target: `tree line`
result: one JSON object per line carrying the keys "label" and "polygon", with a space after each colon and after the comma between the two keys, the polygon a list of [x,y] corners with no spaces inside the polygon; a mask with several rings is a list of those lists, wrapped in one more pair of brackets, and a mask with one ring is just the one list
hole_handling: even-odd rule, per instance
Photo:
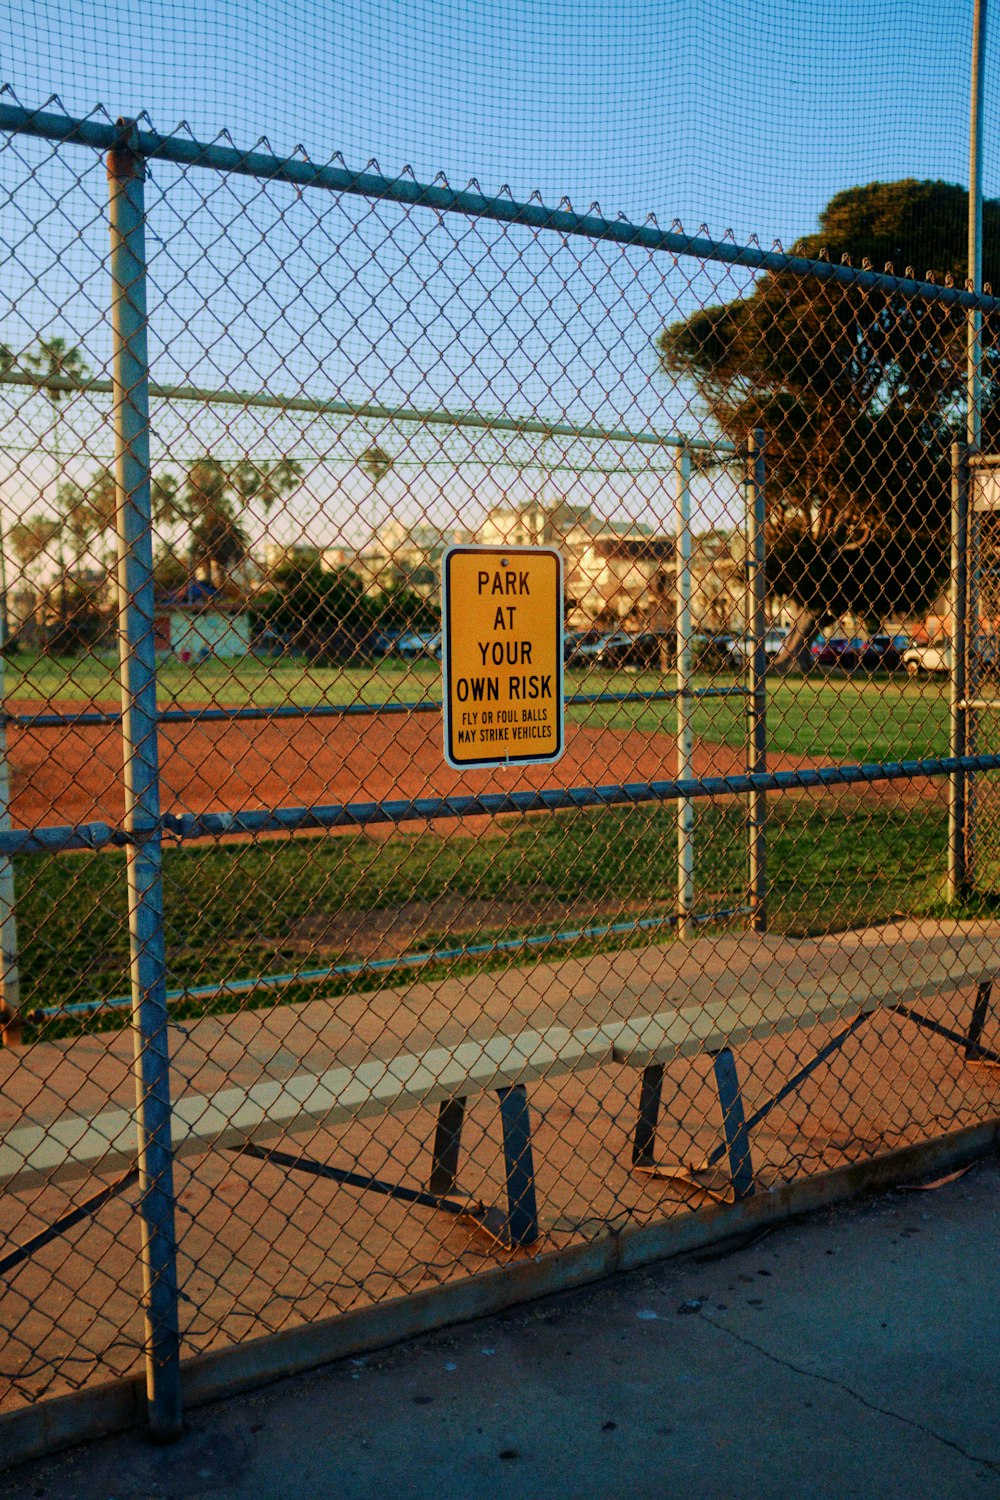
{"label": "tree line", "polygon": [[[768,579],[770,593],[795,602],[796,620],[777,666],[805,666],[814,633],[848,613],[873,626],[922,614],[947,581],[949,565],[950,446],[965,436],[967,319],[964,309],[906,297],[897,291],[866,291],[832,281],[769,273],[758,277],[750,294],[697,312],[663,330],[658,342],[662,370],[694,397],[713,426],[740,445],[758,426],[766,432]],[[947,182],[906,180],[856,187],[837,194],[820,215],[818,232],[796,241],[790,254],[962,285],[967,275],[967,191]],[[988,450],[1000,436],[1000,324],[993,314],[983,318],[983,446]],[[984,203],[984,280],[1000,270],[1000,202]],[[933,270],[906,265],[906,247],[920,244]]]}
{"label": "tree line", "polygon": [[[32,377],[51,408],[51,453],[55,474],[50,507],[21,517],[8,528],[5,543],[32,591],[34,632],[52,652],[90,646],[110,631],[113,606],[107,583],[116,562],[113,535],[116,526],[117,492],[113,470],[98,463],[84,479],[67,476],[64,406],[75,387],[84,388],[90,373],[81,350],[62,337],[52,337],[17,358],[0,344],[0,370],[19,367]],[[251,509],[266,520],[303,480],[302,466],[294,459],[225,461],[206,453],[185,464],[156,470],[151,478],[151,507],[155,531],[154,576],[160,594],[179,594],[195,580],[224,596],[241,599],[246,591],[236,577],[251,553],[246,518]],[[313,561],[286,563],[253,595],[251,614],[257,631],[291,649],[332,653],[340,642],[354,649],[376,630],[436,629],[437,608],[400,582],[372,592],[350,568],[324,569],[317,556]],[[373,443],[359,461],[376,487],[392,467],[392,458]]]}

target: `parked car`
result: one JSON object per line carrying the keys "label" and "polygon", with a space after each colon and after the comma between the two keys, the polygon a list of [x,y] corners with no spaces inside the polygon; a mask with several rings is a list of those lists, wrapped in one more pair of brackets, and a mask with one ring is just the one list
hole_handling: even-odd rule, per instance
{"label": "parked car", "polygon": [[[696,669],[711,672],[726,668],[731,668],[734,664],[733,639],[731,635],[717,634],[713,635],[698,633],[691,637],[691,649]],[[741,657],[740,665],[744,664]]]}
{"label": "parked car", "polygon": [[948,674],[951,669],[951,652],[949,643],[941,641],[910,645],[902,654],[902,664],[909,675],[914,678],[925,675]]}
{"label": "parked car", "polygon": [[604,631],[589,631],[583,633],[584,639],[574,646],[571,654],[567,659],[572,665],[585,666],[593,665],[600,657],[603,651],[610,646],[629,643],[633,637],[623,631],[610,632]]}
{"label": "parked car", "polygon": [[858,663],[863,669],[893,671],[898,669],[902,663],[904,653],[909,647],[908,638],[903,636],[876,635],[865,643],[858,659]]}
{"label": "parked car", "polygon": [[399,641],[406,632],[399,630],[378,628],[373,631],[369,638],[369,645],[373,655],[382,656],[390,655],[396,652]]}
{"label": "parked car", "polygon": [[849,638],[838,636],[827,638],[821,636],[817,638],[812,647],[813,664],[825,668],[839,667],[848,670],[857,666],[867,643],[861,637]]}
{"label": "parked car", "polygon": [[[930,643],[912,645],[903,655],[903,663],[908,673],[913,677],[925,675],[946,675],[950,673],[952,664],[951,643],[939,641]],[[996,637],[990,636],[976,638],[970,642],[968,668],[970,676],[981,683],[988,680],[995,685],[1000,665],[1000,653]]]}
{"label": "parked car", "polygon": [[441,654],[441,632],[414,632],[403,634],[395,643],[394,652],[404,660],[439,659]]}
{"label": "parked car", "polygon": [[845,670],[853,670],[859,667],[869,671],[898,669],[909,643],[907,637],[881,634],[867,639],[859,637],[818,637],[811,648],[815,665],[826,668],[838,667]]}
{"label": "parked car", "polygon": [[642,632],[620,639],[612,639],[601,649],[596,658],[597,664],[608,669],[659,669],[668,660],[672,661],[675,655],[676,639],[674,632]]}
{"label": "parked car", "polygon": [[326,666],[360,664],[371,661],[375,655],[369,635],[356,635],[346,630],[298,635],[296,646],[316,665]]}
{"label": "parked car", "polygon": [[563,646],[563,660],[568,665],[579,665],[588,663],[606,639],[606,633],[597,629],[565,631]]}
{"label": "parked car", "polygon": [[[729,645],[729,653],[732,663],[739,667],[746,666],[755,648],[755,638],[748,634],[732,638]],[[774,626],[768,629],[765,633],[763,641],[765,654],[768,659],[772,658],[780,652],[789,633],[786,628]]]}

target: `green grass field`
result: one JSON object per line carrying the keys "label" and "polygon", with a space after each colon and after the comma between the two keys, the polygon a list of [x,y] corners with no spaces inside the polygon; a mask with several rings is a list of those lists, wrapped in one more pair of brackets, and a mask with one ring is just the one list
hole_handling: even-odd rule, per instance
{"label": "green grass field", "polygon": [[[338,964],[353,953],[343,921],[448,896],[486,903],[573,903],[570,927],[590,925],[580,914],[591,903],[597,923],[669,913],[675,885],[676,809],[662,806],[504,819],[478,837],[442,839],[435,831],[405,831],[386,841],[360,833],[212,847],[165,847],[164,870],[169,986],[175,988]],[[848,793],[771,799],[768,847],[770,919],[774,930],[792,933],[841,929],[941,909],[946,847],[946,814],[940,801],[901,802]],[[128,993],[128,962],[123,857],[103,852],[17,860],[23,1009],[102,999]],[[885,678],[782,682],[773,686],[769,706],[770,745],[785,754],[847,762],[939,755],[947,752],[947,703],[943,685]],[[167,666],[161,674],[160,705],[413,701],[439,695],[437,665],[383,665],[377,672],[245,661],[235,665]],[[696,803],[697,909],[710,912],[743,904],[746,866],[745,807]],[[8,672],[9,705],[115,700],[113,663],[15,660]],[[423,926],[408,952],[535,931],[556,932],[565,922],[510,921],[484,903],[475,931]],[[568,710],[573,720],[672,734],[676,707],[669,703],[581,706]],[[390,982],[382,972],[222,1001],[186,1001],[176,1007],[178,1017],[205,1009],[271,1004]],[[699,701],[693,722],[697,736],[736,747],[745,743],[741,699]],[[661,684],[654,675],[572,673],[568,692],[653,690]],[[421,977],[543,957],[562,950],[554,946],[421,967]],[[300,936],[338,915],[341,936],[311,946]],[[648,935],[577,941],[574,951],[649,939]],[[124,1024],[124,1012],[57,1026]],[[398,982],[417,970],[400,969],[390,977]]]}
{"label": "green grass field", "polygon": [[[349,703],[414,702],[426,697],[440,697],[440,667],[432,661],[409,664],[391,660],[372,667],[324,667],[294,659],[290,661],[246,657],[229,662],[212,659],[200,664],[185,664],[172,657],[161,663],[158,670],[158,700],[162,709],[178,706],[274,707],[289,704],[300,706]],[[19,702],[56,710],[61,703],[98,702],[114,707],[120,700],[116,660],[108,655],[69,659],[19,654],[9,659],[6,666],[6,691],[9,704],[16,709]]]}
{"label": "green grass field", "polygon": [[[933,681],[914,683],[902,676],[874,678],[859,675],[848,678],[792,679],[770,683],[767,715],[769,747],[778,752],[846,763],[944,756],[948,749],[948,701],[945,683]],[[696,737],[740,748],[746,743],[745,700],[734,697],[697,700],[691,723]],[[677,711],[672,703],[644,705],[602,705],[571,710],[574,715],[620,727],[632,725],[646,732],[672,731]],[[661,683],[653,674],[617,675],[613,691],[631,687],[654,692]],[[709,679],[699,679],[697,686],[709,686]]]}
{"label": "green grass field", "polygon": [[[912,683],[902,675],[872,678],[860,674],[847,678],[792,679],[771,684],[768,709],[769,744],[776,751],[848,763],[943,755],[947,753],[948,703],[944,680]],[[171,658],[159,668],[160,707],[217,705],[227,707],[406,702],[440,698],[440,668],[435,662],[384,662],[373,668],[320,667],[298,661],[246,659],[188,665]],[[7,661],[7,699],[14,712],[21,703],[56,710],[61,703],[102,702],[114,707],[118,703],[117,664],[110,656],[69,660],[18,655]],[[673,703],[570,706],[566,716],[573,722],[636,728],[647,733],[673,733],[677,712]],[[745,742],[744,703],[738,698],[701,699],[694,709],[693,728],[698,737],[740,748]],[[658,690],[673,683],[654,674],[595,671],[567,673],[567,694]],[[713,685],[732,686],[735,679],[719,677]],[[710,678],[699,678],[696,686],[710,686]]]}
{"label": "green grass field", "polygon": [[[597,923],[669,913],[672,908],[677,824],[673,807],[641,808],[514,819],[474,839],[443,839],[430,832],[405,833],[382,843],[357,835],[164,850],[164,881],[170,988],[335,965],[351,956],[352,942],[322,943],[307,955],[293,936],[306,924],[354,912],[359,919],[413,902],[465,896],[482,903],[483,919],[474,931],[425,930],[407,946],[413,952],[539,930],[537,922],[489,920],[490,901],[573,902],[573,917],[544,923],[543,932],[589,924],[579,913],[591,899]],[[906,806],[811,798],[773,803],[769,833],[769,905],[773,930],[797,934],[880,922],[902,912],[929,913],[941,907],[947,822],[942,807],[929,802]],[[128,993],[124,857],[104,853],[26,858],[17,860],[24,1008],[105,998]],[[696,823],[698,909],[705,913],[741,904],[745,879],[746,829],[741,805],[701,805]],[[189,1001],[177,1007],[178,1016],[243,1004],[267,1005],[390,982],[385,974],[373,974],[224,1001]],[[459,962],[458,971],[544,957],[556,947]],[[605,940],[617,944],[671,935],[663,931]],[[605,942],[591,937],[575,951],[600,948]],[[437,964],[420,971],[425,978],[446,972]]]}

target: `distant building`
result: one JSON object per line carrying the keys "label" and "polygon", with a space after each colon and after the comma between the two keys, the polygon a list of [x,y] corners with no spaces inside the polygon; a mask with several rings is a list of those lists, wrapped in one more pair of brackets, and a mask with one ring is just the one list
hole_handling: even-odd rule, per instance
{"label": "distant building", "polygon": [[566,622],[577,629],[596,623],[650,630],[667,630],[673,627],[676,610],[674,602],[675,546],[672,538],[628,535],[598,535],[566,556],[567,594],[574,602]]}
{"label": "distant building", "polygon": [[250,615],[239,601],[224,597],[221,591],[208,584],[192,580],[182,590],[158,600],[154,622],[155,647],[158,653],[171,655],[185,662],[195,662],[209,658],[231,659],[245,656],[251,652],[252,638]]}
{"label": "distant building", "polygon": [[692,538],[691,561],[691,609],[693,630],[707,635],[742,634],[746,628],[748,603],[745,541],[737,531],[716,530],[696,535]]}
{"label": "distant building", "polygon": [[565,548],[576,548],[586,544],[594,535],[596,523],[589,507],[573,505],[561,499],[550,502],[534,499],[519,505],[500,505],[489,511],[475,538],[484,545],[539,546],[555,544]]}
{"label": "distant building", "polygon": [[292,565],[304,568],[322,561],[324,555],[322,549],[314,545],[299,542],[286,544],[268,540],[264,548],[263,563],[263,570],[266,580],[270,578],[281,569]]}
{"label": "distant building", "polygon": [[214,608],[190,609],[179,606],[165,613],[169,634],[164,646],[174,656],[183,661],[196,661],[210,657],[228,659],[246,656],[251,651],[251,623],[248,613]]}
{"label": "distant building", "polygon": [[[264,560],[269,570],[284,561],[319,561],[325,570],[349,568],[368,590],[382,590],[402,584],[429,598],[436,598],[440,587],[440,558],[447,545],[466,542],[490,546],[553,545],[564,559],[568,628],[617,627],[638,630],[673,630],[676,620],[676,540],[672,533],[657,533],[641,522],[601,519],[589,506],[555,498],[494,506],[473,533],[420,521],[388,520],[362,551],[336,545],[318,550],[299,546],[269,549]],[[745,543],[738,531],[717,530],[693,536],[691,564],[693,630],[709,634],[740,633],[745,629],[746,591]]]}
{"label": "distant building", "polygon": [[672,601],[676,543],[672,537],[653,535],[649,527],[637,522],[599,520],[588,506],[571,504],[561,499],[548,502],[535,499],[520,505],[495,507],[486,517],[476,537],[485,545],[555,545],[563,555],[567,606],[566,622],[570,628],[585,629],[594,625],[624,625],[630,628],[664,630],[672,627],[675,608]]}
{"label": "distant building", "polygon": [[402,585],[428,597],[437,596],[440,586],[440,558],[446,547],[454,542],[468,539],[466,534],[453,528],[440,528],[428,522],[420,522],[410,525],[401,520],[390,520],[380,527],[372,543],[359,553],[348,553],[342,548],[327,549],[323,554],[323,567],[347,566],[361,578],[366,588],[382,589]]}

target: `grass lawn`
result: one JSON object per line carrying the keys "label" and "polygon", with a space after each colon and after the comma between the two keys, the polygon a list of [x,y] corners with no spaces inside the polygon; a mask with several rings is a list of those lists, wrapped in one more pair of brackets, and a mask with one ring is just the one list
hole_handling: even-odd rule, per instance
{"label": "grass lawn", "polygon": [[[230,662],[213,659],[197,664],[185,664],[172,657],[161,663],[158,672],[158,701],[162,710],[176,705],[233,707],[392,702],[415,702],[427,697],[440,697],[440,667],[432,661],[408,664],[397,661],[382,662],[377,668],[322,667],[295,659],[290,661],[243,657]],[[19,703],[43,704],[54,712],[64,703],[100,702],[116,708],[120,700],[116,659],[108,655],[79,658],[53,658],[19,653],[6,661],[6,691],[9,706],[16,711]]]}
{"label": "grass lawn", "polygon": [[[948,747],[948,704],[946,684],[933,680],[914,684],[902,675],[874,679],[860,674],[849,678],[794,679],[771,683],[768,708],[769,745],[777,752],[848,763],[945,755]],[[440,667],[434,662],[385,661],[374,667],[319,667],[296,660],[246,658],[186,665],[171,658],[159,670],[160,707],[217,705],[230,707],[399,702],[440,699]],[[54,659],[20,653],[7,662],[7,699],[13,711],[25,701],[57,709],[61,702],[100,701],[118,705],[117,664],[110,656],[75,659]],[[646,733],[674,733],[676,706],[670,703],[573,705],[566,712],[571,722],[638,728]],[[740,748],[745,742],[745,700],[736,697],[699,700],[692,721],[696,736]],[[654,673],[607,672],[597,669],[567,673],[566,694],[659,690],[673,683]],[[721,676],[713,685],[732,686],[735,679]],[[710,686],[706,677],[696,685]]]}
{"label": "grass lawn", "polygon": [[[429,832],[407,833],[381,843],[360,835],[165,850],[166,931],[171,988],[335,964],[350,956],[350,940],[307,953],[291,940],[297,923],[395,908],[435,897],[574,902],[576,911],[592,897],[597,923],[670,912],[674,885],[675,809],[668,807],[563,814],[516,820],[475,839],[442,839]],[[799,934],[880,922],[900,912],[931,912],[941,901],[946,831],[944,811],[934,803],[896,808],[861,799],[849,803],[803,798],[774,804],[769,840],[770,910],[773,930]],[[103,852],[18,860],[23,1008],[127,994],[128,989],[123,858]],[[698,808],[698,907],[705,912],[742,904],[746,844],[743,807],[735,805]],[[220,1001],[185,1002],[176,1008],[178,1016],[243,1004],[268,1005],[346,989],[370,988],[407,977],[402,970]],[[551,956],[555,949],[542,947],[522,954],[501,954],[451,963],[450,974]],[[479,926],[456,940],[470,942],[567,925],[559,922]],[[455,943],[456,933],[427,930],[409,946],[415,952]],[[671,935],[669,930],[605,940],[616,945]],[[593,939],[573,945],[575,953],[603,946]],[[424,978],[447,971],[436,965],[419,970]],[[111,1025],[125,1024],[121,1013],[103,1018]]]}
{"label": "grass lawn", "polygon": [[[946,684],[932,680],[915,684],[903,676],[873,678],[859,674],[849,678],[787,679],[770,683],[767,714],[769,748],[778,752],[845,763],[931,757],[947,755],[949,707]],[[745,698],[729,697],[698,700],[692,715],[695,736],[739,748],[746,744]],[[671,732],[677,716],[674,703],[649,704],[601,705],[571,710],[571,715],[620,727],[631,725],[648,732]],[[651,673],[626,678],[637,691],[655,691],[661,680]],[[719,679],[710,685],[729,685],[729,680]],[[697,686],[710,686],[709,679],[699,679]]]}

